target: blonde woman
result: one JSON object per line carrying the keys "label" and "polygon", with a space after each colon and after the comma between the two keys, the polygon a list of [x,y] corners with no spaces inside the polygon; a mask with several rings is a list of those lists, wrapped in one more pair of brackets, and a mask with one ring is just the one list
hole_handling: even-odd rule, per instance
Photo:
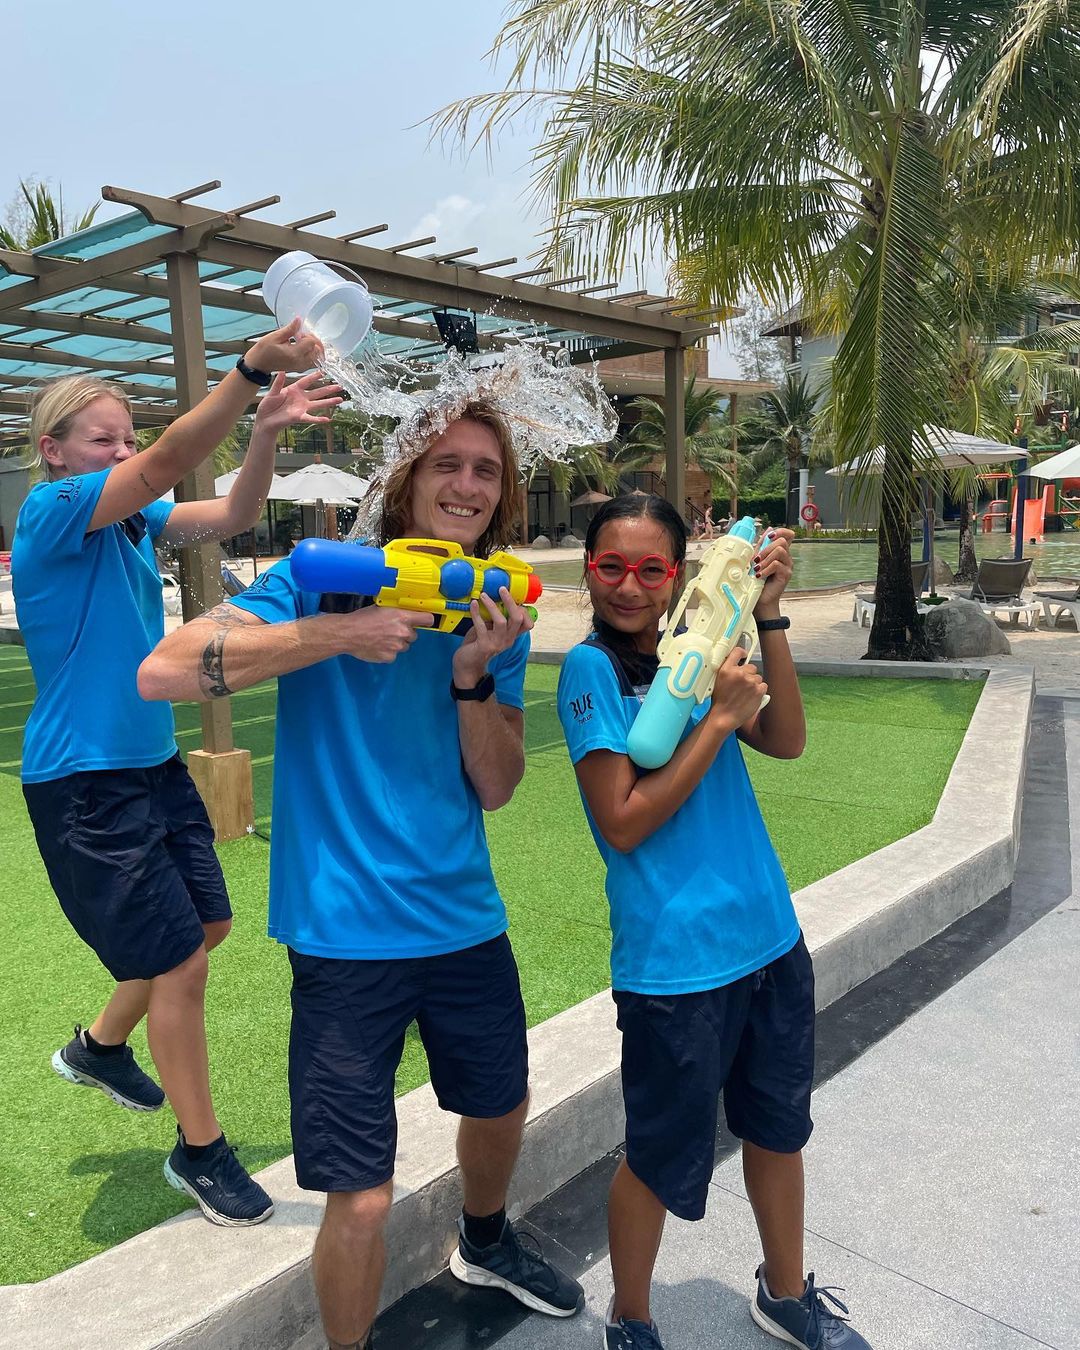
{"label": "blonde woman", "polygon": [[[170,1184],[193,1195],[211,1221],[230,1225],[258,1223],[272,1213],[272,1201],[239,1164],[224,1138],[211,1102],[203,1010],[208,953],[230,930],[231,912],[205,809],[177,752],[171,706],[141,701],[136,684],[137,668],[163,634],[162,586],[154,555],[155,540],[178,544],[238,534],[258,519],[271,480],[277,431],[296,422],[320,421],[338,400],[336,386],[317,388],[314,374],[285,387],[283,369],[310,369],[319,345],[294,325],[261,338],[199,405],[170,425],[154,445],[137,455],[130,403],[120,387],[84,375],[61,378],[43,386],[34,400],[30,433],[47,471],[19,511],[12,556],[14,598],[38,692],[25,731],[22,771],[24,793],[48,876],[68,920],[118,983],[96,1020],[53,1055],[53,1069],[70,1082],[98,1088],[120,1106],[153,1112],[169,1099],[178,1120],[178,1142],[164,1169]],[[227,435],[260,386],[270,386],[258,410],[249,451],[229,497],[174,505],[159,500]],[[165,1092],[136,1064],[126,1038],[145,1015],[150,1048]]]}

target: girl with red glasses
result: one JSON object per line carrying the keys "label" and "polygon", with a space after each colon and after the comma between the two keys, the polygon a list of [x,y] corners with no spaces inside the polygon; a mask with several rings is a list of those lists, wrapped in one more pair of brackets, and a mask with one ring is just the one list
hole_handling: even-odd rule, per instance
{"label": "girl with red glasses", "polygon": [[717,673],[711,698],[695,709],[683,740],[666,766],[642,773],[626,754],[627,736],[658,666],[658,635],[684,571],[688,532],[678,512],[661,497],[624,496],[600,507],[586,536],[586,577],[594,614],[593,633],[567,655],[559,681],[558,708],[593,835],[606,864],[612,935],[612,985],[622,1037],[622,1080],[626,1119],[626,1153],[609,1191],[609,1233],[614,1292],[605,1325],[606,1350],[663,1350],[650,1305],[652,1273],[668,1211],[689,1220],[703,1218],[712,1172],[720,1095],[730,1130],[741,1139],[746,1186],[765,1250],[749,1311],[759,1327],[794,1346],[870,1350],[865,1340],[830,1309],[803,1268],[803,1148],[809,1136],[814,1034],[813,972],[784,875],[758,808],[739,742],[773,758],[796,758],[805,747],[804,709],[778,603],[791,576],[790,530],[773,529],[752,564],[765,583],[755,613],[771,701],[759,712],[766,685],[762,673],[737,647]]}

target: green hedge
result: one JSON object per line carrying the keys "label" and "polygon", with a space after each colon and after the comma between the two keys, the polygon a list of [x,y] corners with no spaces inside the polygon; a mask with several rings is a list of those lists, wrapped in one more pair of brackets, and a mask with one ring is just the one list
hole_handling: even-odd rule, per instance
{"label": "green hedge", "polygon": [[[775,525],[783,524],[785,516],[785,500],[782,494],[754,495],[744,497],[740,495],[738,502],[739,514],[760,517]],[[714,499],[713,513],[714,519],[720,519],[727,515],[730,504],[728,500],[721,498]]]}

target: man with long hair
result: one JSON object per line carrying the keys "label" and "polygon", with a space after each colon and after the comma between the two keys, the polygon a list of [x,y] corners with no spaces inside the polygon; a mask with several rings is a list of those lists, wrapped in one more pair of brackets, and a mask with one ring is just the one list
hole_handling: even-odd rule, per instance
{"label": "man with long hair", "polygon": [[[483,614],[475,602],[457,635],[423,633],[433,616],[373,606],[358,597],[316,595],[299,589],[287,559],[263,575],[253,587],[166,637],[140,669],[140,690],[147,699],[211,699],[278,676],[269,934],[288,946],[293,978],[289,1067],[294,1151],[299,1185],[327,1192],[327,1208],[314,1253],[315,1282],[330,1350],[368,1345],[385,1262],[383,1230],[390,1209],[396,1144],[394,1077],[410,1022],[418,1023],[439,1104],[462,1117],[457,1141],[465,1201],[450,1270],[465,1282],[503,1288],[531,1309],[566,1317],[581,1307],[581,1287],[520,1242],[504,1213],[527,1107],[526,1022],[503,904],[493,878],[481,813],[507,803],[524,773],[523,687],[531,620],[503,589],[503,609]],[[510,541],[519,488],[512,437],[498,406],[477,397],[419,437],[385,475],[375,531],[378,543],[409,536],[457,543],[469,554],[483,556]]]}

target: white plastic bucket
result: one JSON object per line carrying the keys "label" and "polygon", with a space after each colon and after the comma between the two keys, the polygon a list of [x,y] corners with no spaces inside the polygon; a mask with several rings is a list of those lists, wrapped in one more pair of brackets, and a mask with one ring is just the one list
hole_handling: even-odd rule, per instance
{"label": "white plastic bucket", "polygon": [[[299,316],[305,327],[344,356],[351,353],[367,334],[372,323],[373,305],[366,285],[356,273],[336,262],[324,262],[303,251],[292,251],[277,258],[266,271],[262,288],[264,301],[282,327]],[[354,279],[346,280],[333,271],[336,266]]]}

